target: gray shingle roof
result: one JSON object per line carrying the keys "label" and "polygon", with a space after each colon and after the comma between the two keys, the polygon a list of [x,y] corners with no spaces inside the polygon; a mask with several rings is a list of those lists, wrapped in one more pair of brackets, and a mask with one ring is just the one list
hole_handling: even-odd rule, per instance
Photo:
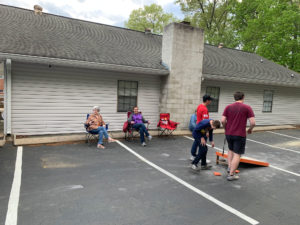
{"label": "gray shingle roof", "polygon": [[[205,45],[204,52],[203,73],[206,78],[211,79],[230,80],[241,81],[245,81],[253,83],[278,84],[286,85],[288,84],[294,86],[300,86],[300,74],[286,68],[282,66],[264,58],[256,54],[234,49],[224,48],[219,49],[215,46]],[[295,74],[292,79],[291,74]]]}
{"label": "gray shingle roof", "polygon": [[0,38],[0,52],[56,58],[78,60],[84,61],[123,65],[150,68],[167,70],[160,62],[162,40],[161,36],[105,25],[69,18],[43,13],[41,16],[37,15],[31,10],[22,9],[8,6],[0,5],[0,29],[1,33]]}
{"label": "gray shingle roof", "polygon": [[[161,63],[162,36],[141,32],[95,23],[43,13],[43,16],[36,16],[33,11],[8,6],[0,5],[0,53],[7,53],[36,56],[92,62],[131,66],[136,67],[157,69],[166,71],[167,70]],[[228,80],[246,82],[296,86],[300,87],[300,74],[286,68],[266,59],[261,62],[262,57],[255,54],[233,49],[224,48],[220,49],[214,46],[204,44],[203,76],[207,79]],[[291,74],[296,75],[291,79]]]}

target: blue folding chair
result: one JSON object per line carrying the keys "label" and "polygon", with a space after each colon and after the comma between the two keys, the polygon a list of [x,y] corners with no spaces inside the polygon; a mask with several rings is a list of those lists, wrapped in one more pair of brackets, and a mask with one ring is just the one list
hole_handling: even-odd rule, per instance
{"label": "blue folding chair", "polygon": [[[85,123],[84,122],[84,126],[86,131],[86,144],[87,142],[89,146],[94,142],[98,143],[97,142],[99,137],[97,136],[99,136],[98,133],[95,133],[91,131],[88,131],[88,129],[89,125]],[[90,114],[87,114],[86,117],[86,121],[89,118]],[[109,124],[106,124],[106,127],[105,127],[108,132],[108,128]]]}

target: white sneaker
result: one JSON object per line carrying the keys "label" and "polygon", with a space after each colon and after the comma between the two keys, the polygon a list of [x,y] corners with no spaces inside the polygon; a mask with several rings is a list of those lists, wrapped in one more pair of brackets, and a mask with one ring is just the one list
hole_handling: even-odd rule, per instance
{"label": "white sneaker", "polygon": [[206,162],[207,164],[211,163],[211,160],[208,160],[207,158]]}
{"label": "white sneaker", "polygon": [[228,181],[238,180],[239,178],[239,176],[235,174],[233,175],[228,175],[227,178]]}
{"label": "white sneaker", "polygon": [[191,164],[191,167],[190,168],[195,171],[200,171],[200,168],[196,165],[195,164]]}
{"label": "white sneaker", "polygon": [[193,156],[191,156],[190,159],[190,161],[194,161],[195,157]]}
{"label": "white sneaker", "polygon": [[142,146],[144,146],[145,148],[146,144],[145,141],[144,143],[143,141]]}
{"label": "white sneaker", "polygon": [[152,140],[152,136],[150,134],[148,137],[148,141],[151,141]]}

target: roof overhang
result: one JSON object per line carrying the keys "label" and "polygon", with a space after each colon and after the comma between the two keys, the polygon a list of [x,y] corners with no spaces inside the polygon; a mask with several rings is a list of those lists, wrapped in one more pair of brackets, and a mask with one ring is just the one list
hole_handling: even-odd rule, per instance
{"label": "roof overhang", "polygon": [[0,60],[10,59],[13,61],[27,63],[49,64],[53,65],[70,67],[74,67],[90,69],[95,69],[108,71],[123,72],[139,74],[157,75],[162,76],[170,74],[168,69],[158,69],[141,67],[137,67],[125,65],[109,64],[105,63],[91,62],[75,60],[55,58],[35,56],[25,55],[6,53],[0,53]]}
{"label": "roof overhang", "polygon": [[[272,80],[252,79],[240,77],[236,77],[224,75],[202,74],[204,75],[202,77],[206,80],[225,81],[231,82],[235,82],[252,84],[256,84],[269,85],[285,87],[291,87],[300,88],[300,83],[298,82],[281,82],[273,80]],[[290,79],[295,79],[293,78],[292,78]]]}

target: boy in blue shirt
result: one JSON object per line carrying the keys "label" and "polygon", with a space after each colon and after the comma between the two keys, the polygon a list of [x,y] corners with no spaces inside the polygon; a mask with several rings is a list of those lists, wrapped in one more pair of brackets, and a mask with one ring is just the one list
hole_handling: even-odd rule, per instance
{"label": "boy in blue shirt", "polygon": [[210,169],[212,165],[207,165],[206,160],[207,150],[207,144],[206,146],[207,138],[207,132],[209,132],[209,140],[211,143],[212,147],[214,147],[213,136],[213,130],[220,127],[220,121],[216,120],[208,119],[204,119],[196,125],[196,127],[193,132],[192,134],[194,138],[193,148],[199,146],[199,150],[197,155],[194,160],[193,160],[191,165],[191,169],[195,170],[199,170],[198,164],[201,159],[201,169]]}

